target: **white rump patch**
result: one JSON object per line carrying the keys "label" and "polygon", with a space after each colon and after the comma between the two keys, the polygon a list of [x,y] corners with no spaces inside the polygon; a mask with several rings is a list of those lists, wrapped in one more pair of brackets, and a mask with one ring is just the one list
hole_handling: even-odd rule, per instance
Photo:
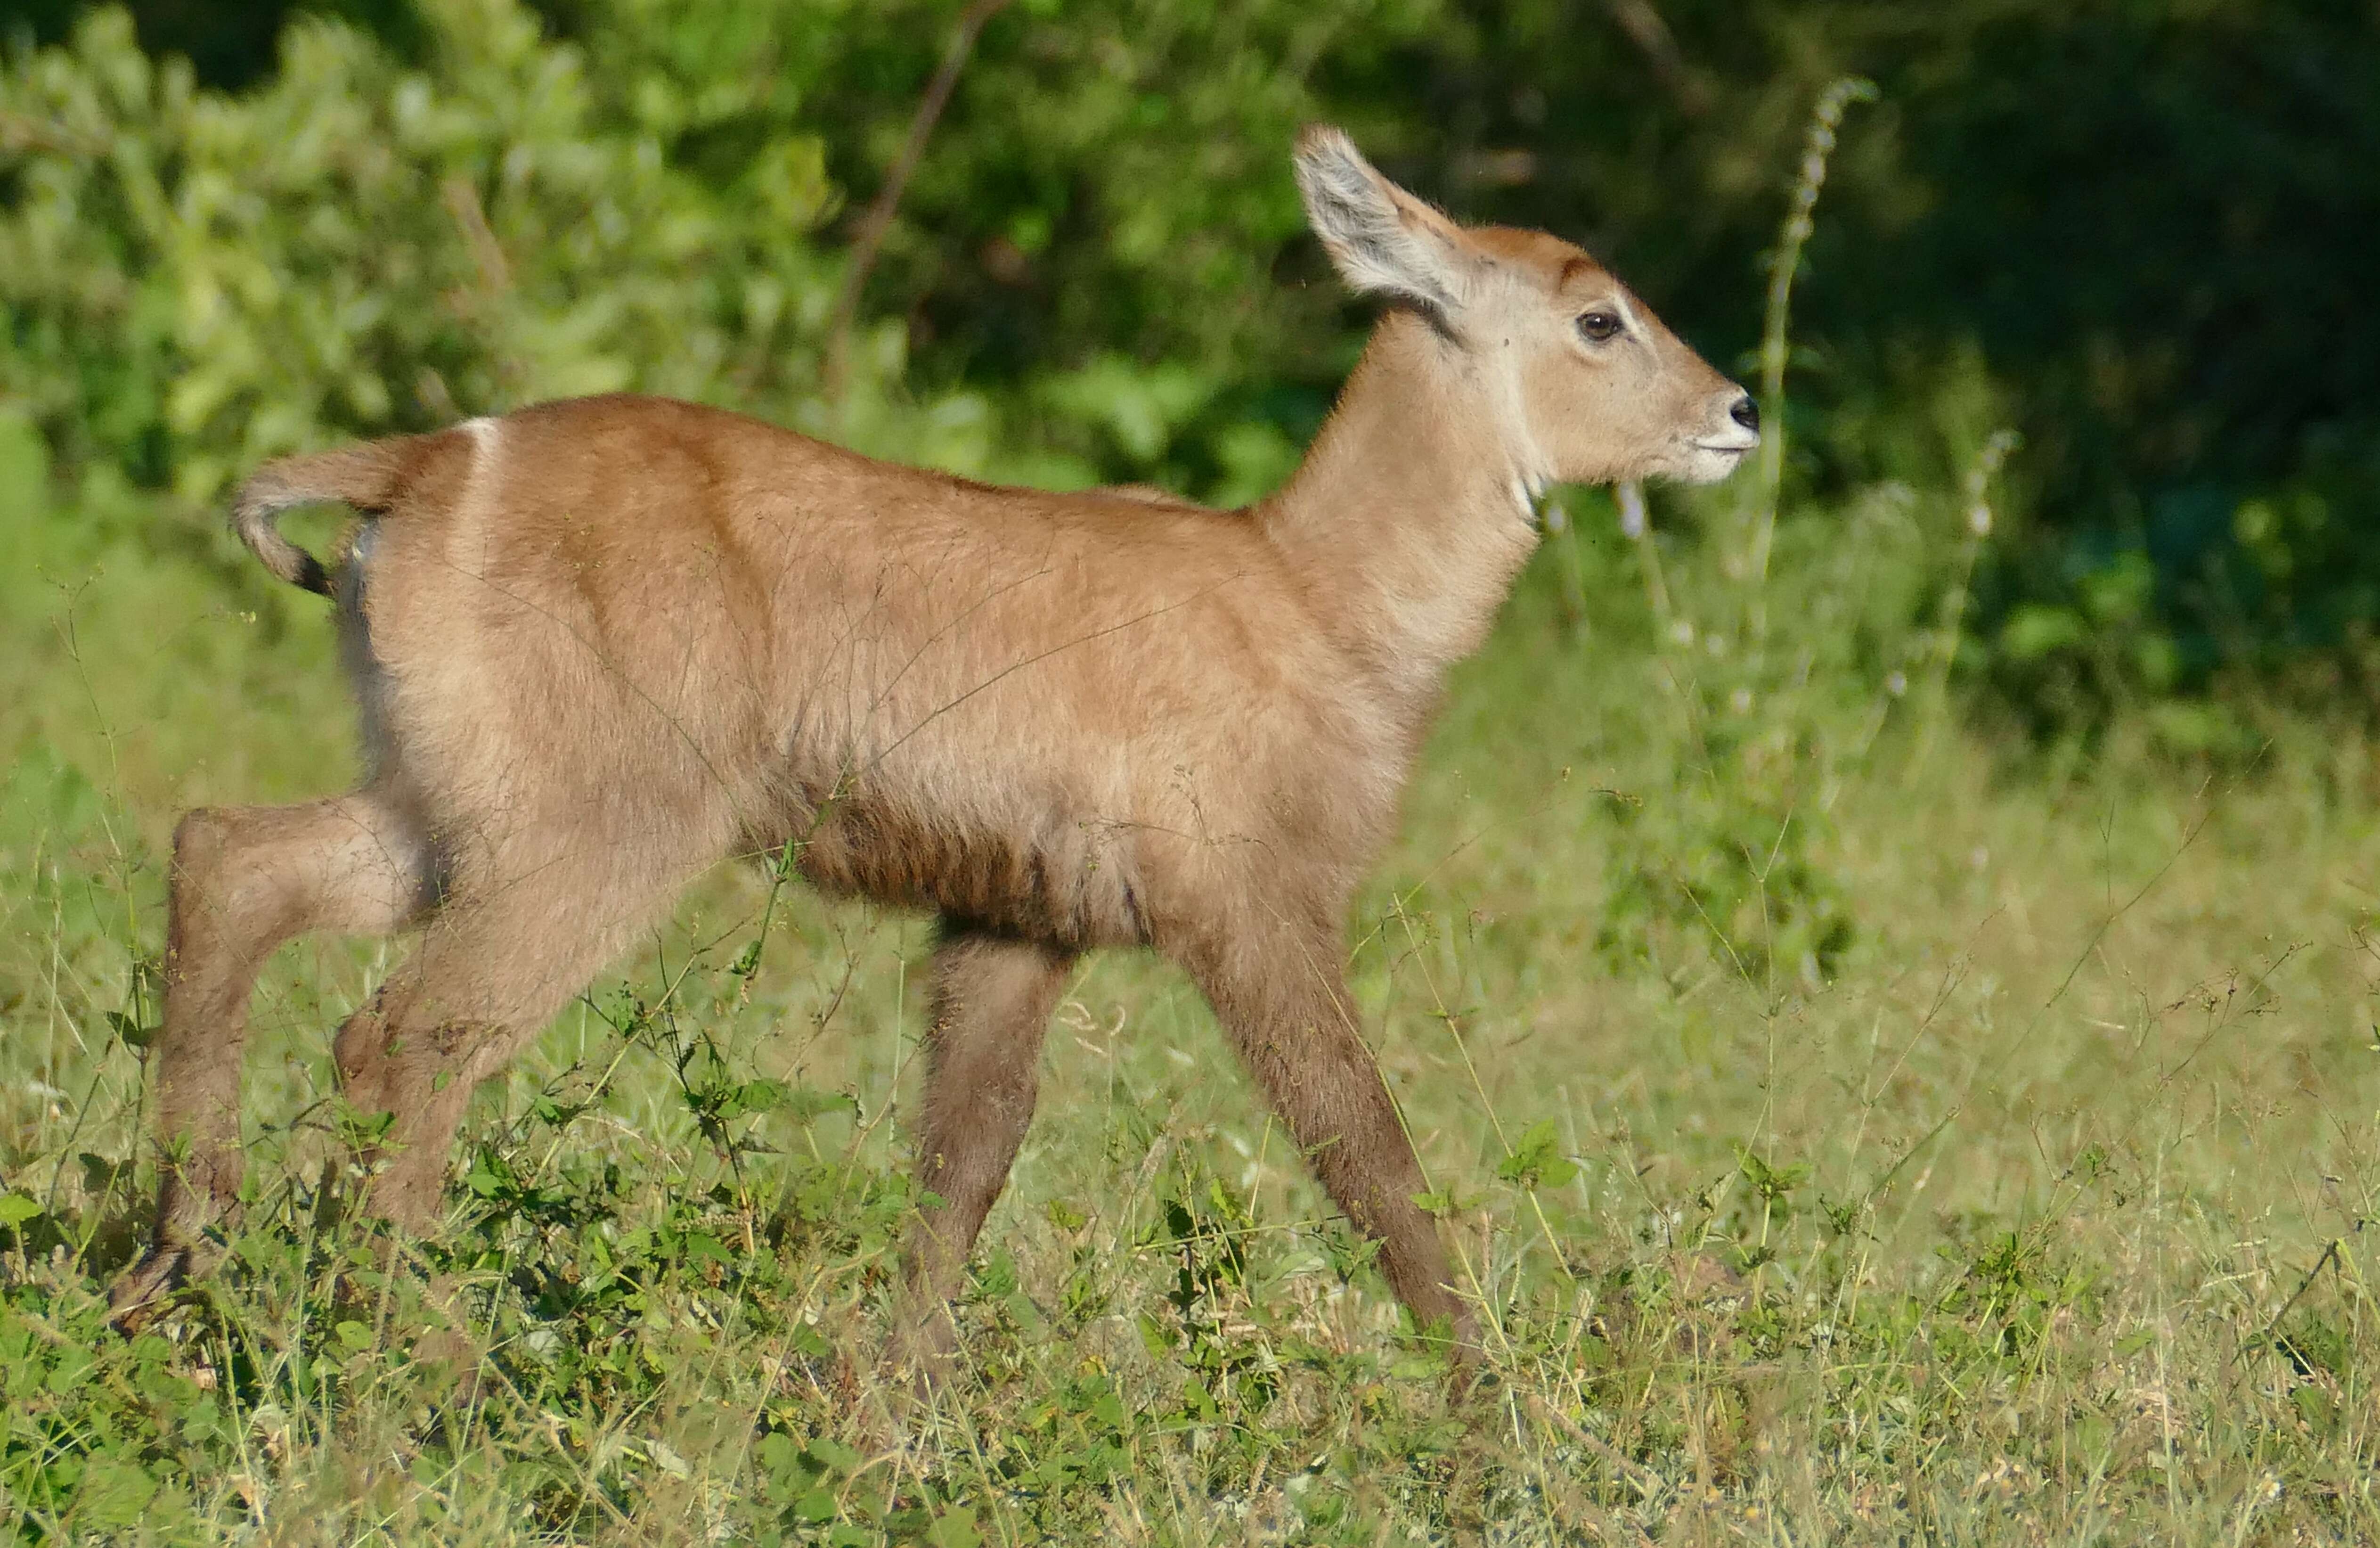
{"label": "white rump patch", "polygon": [[1535,530],[1539,524],[1537,503],[1544,495],[1548,485],[1545,479],[1515,470],[1511,478],[1510,489],[1519,515],[1524,523]]}
{"label": "white rump patch", "polygon": [[474,459],[471,472],[473,482],[494,453],[500,434],[500,422],[491,417],[476,417],[462,422],[460,428],[469,433],[474,443]]}
{"label": "white rump patch", "polygon": [[[473,457],[456,507],[455,542],[464,543],[467,532],[482,539],[488,518],[494,508],[495,488],[490,480],[494,471],[500,436],[500,422],[493,418],[479,417],[464,421],[460,427],[473,438]],[[471,554],[470,573],[484,574],[484,553]],[[467,550],[457,548],[455,556],[459,559]]]}

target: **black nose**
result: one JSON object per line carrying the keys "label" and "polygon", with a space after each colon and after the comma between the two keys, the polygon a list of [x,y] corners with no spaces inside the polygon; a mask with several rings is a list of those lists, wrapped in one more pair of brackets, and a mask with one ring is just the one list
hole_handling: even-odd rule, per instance
{"label": "black nose", "polygon": [[1735,423],[1748,431],[1758,431],[1760,419],[1759,410],[1755,402],[1748,394],[1740,397],[1730,408],[1730,417]]}

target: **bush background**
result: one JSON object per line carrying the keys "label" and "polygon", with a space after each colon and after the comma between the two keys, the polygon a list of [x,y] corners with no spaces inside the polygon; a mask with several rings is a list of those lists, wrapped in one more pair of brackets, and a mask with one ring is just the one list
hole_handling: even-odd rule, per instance
{"label": "bush background", "polygon": [[[1880,481],[1940,483],[1971,457],[1978,414],[2024,434],[2003,535],[1985,562],[1973,658],[2036,731],[2090,725],[2121,697],[2200,692],[2224,669],[2319,661],[2360,694],[2380,582],[2366,534],[2380,506],[2380,324],[2363,294],[2380,217],[2380,28],[2367,8],[2300,0],[1972,0],[1918,7],[1852,0],[1477,5],[1451,0],[1246,0],[1235,5],[1022,0],[990,17],[911,184],[864,297],[866,390],[844,433],[946,466],[1051,482],[1148,479],[1230,504],[1269,488],[1318,420],[1361,331],[1361,311],[1300,294],[1323,275],[1282,169],[1281,146],[1303,119],[1344,121],[1393,175],[1470,217],[1553,227],[1599,251],[1717,361],[1740,363],[1758,342],[1759,276],[1811,99],[1841,74],[1873,78],[1881,100],[1853,114],[1796,301],[1792,490],[1824,499]],[[957,18],[953,4],[766,0],[728,8],[664,0],[362,0],[316,6],[158,2],[123,12],[34,0],[11,29],[6,387],[70,477],[99,469],[202,500],[255,457],[334,435],[409,428],[555,393],[633,384],[805,418],[845,238],[882,181]]]}

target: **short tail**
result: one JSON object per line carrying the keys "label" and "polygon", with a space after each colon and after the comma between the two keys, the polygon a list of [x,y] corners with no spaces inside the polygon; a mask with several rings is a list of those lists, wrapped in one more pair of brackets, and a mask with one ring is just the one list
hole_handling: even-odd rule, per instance
{"label": "short tail", "polygon": [[285,509],[312,503],[339,502],[374,515],[386,509],[395,496],[406,462],[401,451],[414,437],[403,437],[353,445],[323,453],[284,457],[264,465],[243,484],[235,499],[231,521],[235,531],[271,574],[285,582],[328,597],[334,591],[329,573],[319,558],[281,534],[275,521]]}

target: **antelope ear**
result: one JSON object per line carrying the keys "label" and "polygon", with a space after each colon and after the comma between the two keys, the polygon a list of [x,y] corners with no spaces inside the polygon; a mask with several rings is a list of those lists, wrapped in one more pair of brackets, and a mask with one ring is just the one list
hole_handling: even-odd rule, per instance
{"label": "antelope ear", "polygon": [[1472,263],[1461,229],[1439,211],[1393,184],[1365,160],[1342,130],[1328,126],[1310,126],[1299,135],[1294,158],[1295,176],[1311,225],[1344,281],[1356,291],[1381,293],[1415,302],[1445,315],[1454,311],[1466,294]]}

